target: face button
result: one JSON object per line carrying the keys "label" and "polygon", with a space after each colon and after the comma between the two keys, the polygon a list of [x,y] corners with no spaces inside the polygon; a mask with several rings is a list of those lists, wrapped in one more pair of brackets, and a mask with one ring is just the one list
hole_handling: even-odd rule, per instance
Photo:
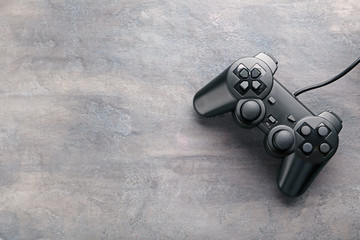
{"label": "face button", "polygon": [[261,108],[259,104],[255,101],[250,100],[243,103],[243,105],[241,107],[241,115],[245,120],[249,121],[253,121],[257,119],[260,116],[261,112]]}
{"label": "face button", "polygon": [[290,122],[295,122],[296,121],[294,117],[292,117],[294,116],[290,114],[287,118]]}
{"label": "face button", "polygon": [[329,144],[325,143],[322,143],[319,148],[320,152],[324,154],[326,154],[330,151],[330,147]]}
{"label": "face button", "polygon": [[302,151],[307,154],[311,152],[312,152],[313,148],[312,144],[308,143],[305,143],[302,147]]}
{"label": "face button", "polygon": [[261,83],[260,82],[255,80],[256,81],[252,81],[252,86],[256,91],[261,85]]}
{"label": "face button", "polygon": [[327,136],[328,134],[328,128],[324,126],[320,126],[318,129],[318,134],[323,137]]}
{"label": "face button", "polygon": [[254,68],[251,72],[251,77],[254,78],[258,78],[261,74],[260,70],[256,68]]}
{"label": "face button", "polygon": [[270,104],[274,105],[276,101],[275,98],[271,97],[268,99],[268,100]]}
{"label": "face button", "polygon": [[273,138],[273,143],[276,148],[281,151],[285,151],[289,149],[290,149],[294,142],[294,138],[292,134],[289,131],[285,130],[281,130],[276,133],[275,134]]}
{"label": "face button", "polygon": [[300,131],[302,132],[300,133],[304,136],[306,136],[310,134],[311,132],[311,130],[309,126],[303,126]]}
{"label": "face button", "polygon": [[249,85],[248,81],[244,81],[239,84],[241,85],[239,85],[242,90],[246,90],[249,86]]}
{"label": "face button", "polygon": [[271,114],[268,118],[269,122],[273,124],[276,123],[276,120]]}
{"label": "face button", "polygon": [[249,76],[248,70],[244,68],[239,71],[239,76],[244,79],[247,79]]}

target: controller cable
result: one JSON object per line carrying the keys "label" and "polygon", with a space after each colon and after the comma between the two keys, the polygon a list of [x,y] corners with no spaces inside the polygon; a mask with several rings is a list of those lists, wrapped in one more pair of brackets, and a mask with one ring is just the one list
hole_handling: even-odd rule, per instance
{"label": "controller cable", "polygon": [[342,77],[352,70],[356,65],[360,63],[360,56],[358,59],[353,62],[353,63],[340,73],[337,75],[331,78],[326,81],[303,88],[293,93],[294,96],[296,97],[301,94],[308,91],[325,86],[329,84],[334,82]]}

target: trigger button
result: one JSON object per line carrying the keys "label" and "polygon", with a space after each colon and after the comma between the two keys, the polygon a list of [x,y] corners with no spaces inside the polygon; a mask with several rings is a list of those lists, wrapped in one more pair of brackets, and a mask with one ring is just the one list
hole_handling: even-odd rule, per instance
{"label": "trigger button", "polygon": [[276,64],[278,64],[278,60],[271,54],[266,52],[265,54],[269,56]]}

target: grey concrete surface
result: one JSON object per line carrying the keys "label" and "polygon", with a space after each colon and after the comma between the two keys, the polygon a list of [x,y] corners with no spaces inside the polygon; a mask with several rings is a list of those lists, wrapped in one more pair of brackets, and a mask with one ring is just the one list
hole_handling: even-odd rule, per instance
{"label": "grey concrete surface", "polygon": [[360,239],[360,80],[359,67],[334,85],[302,95],[300,99],[316,113],[329,109],[338,113],[345,120],[338,151],[305,194],[297,199],[286,199],[276,188],[276,176],[280,161],[267,155],[262,145],[262,135],[257,129],[247,130],[236,127],[229,113],[208,120],[197,116],[192,109],[192,98],[195,92],[238,58],[268,51],[280,61],[276,78],[291,90],[324,80],[336,74],[358,57],[360,52],[360,0],[272,1],[186,1],[40,0],[1,0],[0,8],[0,239],[276,239]]}

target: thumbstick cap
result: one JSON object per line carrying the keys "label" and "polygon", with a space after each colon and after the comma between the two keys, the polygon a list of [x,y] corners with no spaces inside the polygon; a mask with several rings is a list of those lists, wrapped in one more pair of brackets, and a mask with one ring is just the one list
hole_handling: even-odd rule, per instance
{"label": "thumbstick cap", "polygon": [[273,143],[276,148],[281,151],[285,151],[289,149],[290,149],[294,142],[294,138],[292,134],[289,131],[285,130],[281,130],[276,133],[275,134],[273,138]]}
{"label": "thumbstick cap", "polygon": [[245,120],[249,121],[253,121],[257,119],[261,114],[261,106],[256,101],[248,100],[250,101],[246,101],[241,107],[241,115]]}

